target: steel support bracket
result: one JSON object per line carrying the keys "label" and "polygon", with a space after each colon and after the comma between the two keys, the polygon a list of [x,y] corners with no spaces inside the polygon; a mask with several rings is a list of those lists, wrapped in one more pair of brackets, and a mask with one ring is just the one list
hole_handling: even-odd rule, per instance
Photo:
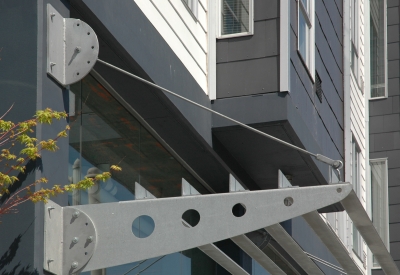
{"label": "steel support bracket", "polygon": [[79,19],[63,18],[59,12],[51,5],[47,3],[47,73],[64,86],[75,83],[87,75],[93,67],[96,62],[98,57],[99,47],[97,36],[91,27],[87,24]]}
{"label": "steel support bracket", "polygon": [[[53,202],[48,202],[45,220],[45,269],[56,274],[69,274],[120,265],[194,248],[243,234],[293,218],[341,201],[351,192],[352,188],[351,184],[346,183],[335,185],[241,192],[206,195],[194,195],[182,197],[140,200],[121,202],[62,207]],[[197,212],[199,216],[198,224],[191,227],[184,226],[182,222],[184,214],[189,210]],[[153,228],[150,233],[145,236],[137,236],[137,229],[134,221],[146,215],[143,226],[148,227],[152,222]],[[246,210],[239,217],[233,210],[238,203]]]}
{"label": "steel support bracket", "polygon": [[70,274],[80,272],[85,266],[93,255],[96,245],[97,236],[93,222],[85,213],[73,208],[62,207],[51,201],[46,205],[45,224],[45,257],[44,268],[49,271],[56,274]]}

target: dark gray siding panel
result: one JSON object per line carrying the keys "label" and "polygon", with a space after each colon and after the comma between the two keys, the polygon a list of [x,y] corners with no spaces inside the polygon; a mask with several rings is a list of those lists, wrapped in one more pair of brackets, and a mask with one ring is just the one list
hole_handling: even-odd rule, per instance
{"label": "dark gray siding panel", "polygon": [[392,98],[390,97],[386,99],[376,100],[371,104],[370,109],[370,116],[375,116],[392,114],[392,107],[393,105]]}
{"label": "dark gray siding panel", "polygon": [[279,41],[277,38],[279,34],[279,19],[274,19],[270,20],[255,22],[254,29],[254,35],[250,36],[246,36],[228,39],[224,39],[218,40],[217,47],[217,64],[235,61],[255,59],[278,55],[279,51]]}
{"label": "dark gray siding panel", "polygon": [[399,186],[400,184],[400,168],[396,168],[392,169],[389,169],[388,173],[389,181],[389,186]]}
{"label": "dark gray siding panel", "polygon": [[387,27],[387,41],[388,43],[397,42],[399,41],[399,33],[400,35],[399,29],[399,25],[392,25]]}
{"label": "dark gray siding panel", "polygon": [[247,95],[264,93],[277,91],[279,88],[279,80],[277,70],[279,63],[279,57],[270,57],[268,58],[257,59],[234,62],[217,64],[217,88],[218,98],[222,98]]}
{"label": "dark gray siding panel", "polygon": [[270,19],[279,17],[280,5],[280,1],[278,0],[267,0],[269,1],[261,0],[255,0],[254,7],[254,20],[257,21]]}
{"label": "dark gray siding panel", "polygon": [[393,6],[395,7],[388,7],[387,12],[387,24],[388,26],[391,25],[399,24],[399,10],[397,6]]}
{"label": "dark gray siding panel", "polygon": [[279,13],[280,1],[276,0],[268,1],[260,0],[256,0],[254,4],[255,16],[254,35],[239,37],[226,38],[217,40],[217,98],[223,98],[273,92],[279,91]]}
{"label": "dark gray siding panel", "polygon": [[400,76],[399,71],[399,60],[389,60],[388,63],[388,78],[398,78]]}
{"label": "dark gray siding panel", "polygon": [[400,186],[395,186],[397,187],[389,187],[389,205],[393,205],[400,204]]}

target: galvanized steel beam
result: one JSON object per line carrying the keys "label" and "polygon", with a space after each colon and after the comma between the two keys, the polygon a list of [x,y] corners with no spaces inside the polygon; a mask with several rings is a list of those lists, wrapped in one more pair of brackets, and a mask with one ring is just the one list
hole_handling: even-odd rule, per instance
{"label": "galvanized steel beam", "polygon": [[[236,236],[293,218],[340,201],[346,197],[352,189],[349,183],[335,185],[314,187],[292,188],[277,190],[255,191],[232,193],[144,200],[76,206],[60,207],[53,202],[49,202],[48,207],[58,209],[52,213],[50,209],[45,217],[46,261],[48,260],[50,250],[57,254],[57,259],[44,266],[50,271],[57,274],[69,274],[81,271],[98,269],[142,260],[193,248]],[[95,242],[89,244],[95,246],[94,252],[90,260],[81,262],[77,265],[73,262],[67,261],[69,253],[84,255],[88,246],[78,252],[71,250],[71,244],[76,236],[83,240],[87,240],[90,235],[83,230],[92,223],[95,229]],[[146,238],[138,238],[132,232],[132,224],[135,219],[143,215],[151,217],[155,225],[154,231]],[[200,214],[200,221],[196,226],[189,228],[182,223],[182,214],[191,208]],[[233,216],[232,209],[238,202],[246,208],[245,214],[240,217]],[[84,214],[73,220],[73,213],[78,211]],[[87,217],[83,224],[79,221],[79,217]],[[81,226],[72,226],[71,222],[78,222]],[[52,265],[63,268],[57,270],[53,269]],[[57,231],[61,223],[62,232]]]}
{"label": "galvanized steel beam", "polygon": [[343,206],[367,245],[369,247],[375,258],[379,263],[385,274],[396,275],[400,275],[400,272],[398,268],[376,229],[356,194],[353,190],[348,196],[341,202]]}

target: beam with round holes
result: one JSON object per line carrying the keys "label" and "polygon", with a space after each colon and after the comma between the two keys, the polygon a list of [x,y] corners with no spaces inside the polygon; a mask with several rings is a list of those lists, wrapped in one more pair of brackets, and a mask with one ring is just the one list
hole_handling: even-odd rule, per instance
{"label": "beam with round holes", "polygon": [[[63,213],[74,213],[78,211],[88,217],[93,224],[96,234],[92,237],[96,240],[93,244],[95,248],[90,260],[84,263],[66,261],[65,255],[61,256],[64,271],[56,274],[65,274],[69,272],[93,270],[142,260],[185,250],[215,242],[249,232],[290,219],[343,200],[353,188],[349,183],[334,185],[270,190],[169,198],[153,200],[142,200],[91,205],[63,207]],[[80,233],[83,228],[71,226],[72,217],[64,217],[62,222],[64,233],[51,232],[52,226],[46,227],[46,231],[50,231],[53,237],[59,233],[63,252],[67,255],[74,236]],[[182,214],[191,209],[198,213],[200,217],[198,224],[193,224],[189,228],[182,223]],[[232,209],[237,204],[242,204],[246,210],[243,216],[238,217],[233,214]],[[84,256],[84,250],[75,253],[80,253]]]}

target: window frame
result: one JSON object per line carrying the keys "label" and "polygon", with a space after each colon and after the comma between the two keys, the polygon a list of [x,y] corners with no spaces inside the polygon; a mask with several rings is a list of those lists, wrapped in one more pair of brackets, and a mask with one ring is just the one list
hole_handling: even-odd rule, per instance
{"label": "window frame", "polygon": [[[359,18],[358,14],[359,14],[358,8],[356,9],[355,7],[359,7],[358,0],[351,0],[350,3],[350,17],[351,15],[350,24],[350,59],[351,71],[355,80],[358,86],[359,84],[359,38],[358,34],[359,30],[359,24],[358,20]],[[355,62],[353,62],[353,53],[355,56]]]}
{"label": "window frame", "polygon": [[[361,150],[354,136],[353,136],[352,140],[352,144],[351,153],[352,151],[351,161],[352,181],[353,189],[356,194],[359,199],[361,195],[361,180],[360,182],[361,176],[361,161],[360,163]],[[352,221],[352,249],[354,254],[364,263],[363,256],[363,240],[359,232],[355,227]],[[356,175],[356,181],[354,180]],[[355,244],[355,240],[358,242]]]}
{"label": "window frame", "polygon": [[182,1],[184,5],[191,15],[196,22],[197,22],[198,18],[198,12],[199,0],[182,0]]}
{"label": "window frame", "polygon": [[[300,58],[307,71],[313,82],[315,81],[315,0],[305,0],[308,1],[307,7],[305,7],[302,0],[297,0],[297,51]],[[306,24],[308,28],[308,37],[306,37],[307,47],[306,51],[307,51],[308,56],[304,57],[300,50],[300,13],[302,14],[305,20]]]}
{"label": "window frame", "polygon": [[218,10],[217,14],[218,14],[217,18],[218,24],[218,34],[217,39],[222,39],[236,37],[247,36],[254,35],[254,0],[248,0],[249,2],[249,31],[247,32],[236,33],[230,34],[222,34],[222,2],[226,0],[218,0]]}
{"label": "window frame", "polygon": [[[387,45],[387,0],[382,0],[383,2],[383,23],[384,37],[383,42],[384,56],[384,67],[385,73],[384,71],[385,87],[385,94],[382,96],[371,97],[372,90],[372,86],[370,86],[369,94],[368,96],[369,100],[376,100],[388,98],[388,60],[387,56],[388,52]],[[370,51],[372,50],[371,45],[371,39],[370,42]],[[372,23],[370,22],[369,22],[370,25]],[[372,71],[371,68],[370,71]],[[370,64],[372,63],[371,61]],[[371,77],[372,79],[372,74]],[[371,21],[371,17],[370,20]]]}
{"label": "window frame", "polygon": [[[382,200],[388,202],[389,197],[388,192],[389,185],[388,180],[388,158],[378,158],[376,159],[370,159],[369,163],[370,165],[370,174],[371,174],[370,178],[371,200],[371,218],[372,222],[374,222],[373,211],[373,203],[374,195],[373,197],[372,175],[373,171],[372,170],[372,164],[375,163],[380,162],[384,162],[385,170],[384,186],[383,187],[384,196]],[[382,239],[383,242],[387,248],[390,253],[389,220],[389,203],[385,203],[385,218],[386,220],[385,227],[386,240]],[[376,264],[373,257],[372,262],[372,268],[375,269],[380,269],[381,267],[378,262],[377,264]],[[379,232],[378,233],[380,236]]]}

